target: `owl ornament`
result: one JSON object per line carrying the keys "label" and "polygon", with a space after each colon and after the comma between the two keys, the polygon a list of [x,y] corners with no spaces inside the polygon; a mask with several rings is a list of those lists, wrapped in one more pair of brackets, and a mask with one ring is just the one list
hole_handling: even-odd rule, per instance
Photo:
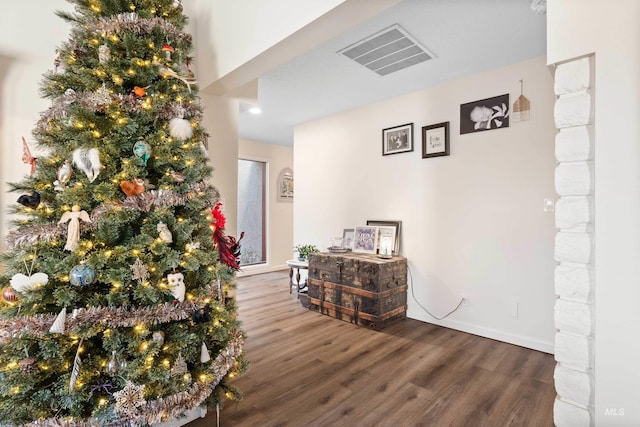
{"label": "owl ornament", "polygon": [[163,222],[159,222],[157,225],[157,230],[159,233],[159,238],[165,243],[171,243],[173,242],[172,235],[167,225]]}
{"label": "owl ornament", "polygon": [[179,272],[172,272],[167,275],[167,279],[169,284],[170,291],[174,298],[180,302],[184,302],[185,297],[186,289],[184,282],[184,275]]}

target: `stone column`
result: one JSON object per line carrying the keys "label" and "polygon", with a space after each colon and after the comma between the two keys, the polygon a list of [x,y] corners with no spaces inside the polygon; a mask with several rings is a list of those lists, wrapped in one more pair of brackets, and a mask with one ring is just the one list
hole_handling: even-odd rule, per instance
{"label": "stone column", "polygon": [[555,258],[558,263],[555,272],[555,290],[557,297],[555,308],[555,324],[557,331],[555,338],[555,356],[557,364],[554,374],[557,396],[554,406],[554,421],[557,427],[594,426],[594,277],[593,272],[594,258],[594,192],[593,71],[593,57],[585,57],[556,65],[554,91],[557,97],[554,112],[555,123],[558,131],[555,142],[557,165],[555,175],[555,187],[559,198],[556,205],[556,221]]}

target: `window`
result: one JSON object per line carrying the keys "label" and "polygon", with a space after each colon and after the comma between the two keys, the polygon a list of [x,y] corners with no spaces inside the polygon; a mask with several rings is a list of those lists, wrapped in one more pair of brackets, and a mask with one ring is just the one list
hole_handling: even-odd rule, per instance
{"label": "window", "polygon": [[242,241],[240,265],[245,266],[266,263],[266,180],[267,162],[239,159],[238,164],[238,231],[244,231],[245,235]]}

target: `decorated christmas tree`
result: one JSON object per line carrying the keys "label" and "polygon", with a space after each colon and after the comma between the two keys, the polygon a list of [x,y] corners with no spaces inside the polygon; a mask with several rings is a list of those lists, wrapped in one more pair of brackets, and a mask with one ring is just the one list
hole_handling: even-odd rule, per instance
{"label": "decorated christmas tree", "polygon": [[[239,242],[224,233],[224,218],[215,188],[207,183],[212,171],[206,157],[207,134],[203,128],[196,81],[190,69],[191,36],[183,31],[187,19],[178,0],[68,0],[76,10],[56,13],[71,24],[70,38],[56,52],[54,69],[44,74],[41,93],[52,102],[33,129],[33,138],[23,139],[23,161],[32,165],[31,174],[11,187],[20,197],[11,208],[15,217],[2,260],[6,271],[0,278],[3,298],[0,302],[0,426],[143,426],[165,421],[201,405],[217,405],[224,399],[241,397],[227,380],[243,371],[242,339],[233,298],[234,275],[238,268]],[[34,159],[30,145],[43,154]]]}

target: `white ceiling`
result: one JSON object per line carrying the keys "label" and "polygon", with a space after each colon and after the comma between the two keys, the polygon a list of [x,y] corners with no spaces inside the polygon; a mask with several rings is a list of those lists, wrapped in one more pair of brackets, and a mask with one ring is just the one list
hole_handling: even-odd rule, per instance
{"label": "white ceiling", "polygon": [[[534,12],[528,0],[405,0],[368,21],[337,36],[324,44],[259,78],[258,101],[263,113],[256,116],[241,108],[239,119],[240,138],[289,146],[293,146],[293,127],[298,124],[342,111],[511,64],[546,54],[546,15]],[[433,59],[382,77],[336,52],[393,24],[399,24],[434,55]]]}

